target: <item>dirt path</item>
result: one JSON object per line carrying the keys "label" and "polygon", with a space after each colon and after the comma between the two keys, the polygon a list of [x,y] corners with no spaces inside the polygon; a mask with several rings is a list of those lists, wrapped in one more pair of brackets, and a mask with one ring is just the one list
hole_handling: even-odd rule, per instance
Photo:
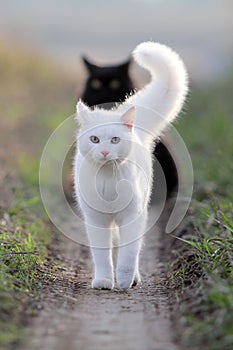
{"label": "dirt path", "polygon": [[[66,261],[69,265],[68,270],[63,273],[64,281],[52,283],[39,304],[41,310],[27,331],[28,337],[28,343],[21,348],[25,350],[67,350],[81,349],[90,350],[114,349],[133,350],[177,350],[176,346],[172,341],[172,332],[169,317],[168,294],[165,287],[161,283],[161,272],[163,268],[162,264],[158,262],[160,233],[155,228],[145,236],[145,245],[142,252],[141,267],[143,283],[127,292],[123,292],[116,289],[112,291],[97,291],[90,288],[92,266],[88,248],[73,243],[69,240],[64,238],[63,247]],[[83,262],[77,272],[77,260]],[[68,282],[75,279],[75,283]]]}

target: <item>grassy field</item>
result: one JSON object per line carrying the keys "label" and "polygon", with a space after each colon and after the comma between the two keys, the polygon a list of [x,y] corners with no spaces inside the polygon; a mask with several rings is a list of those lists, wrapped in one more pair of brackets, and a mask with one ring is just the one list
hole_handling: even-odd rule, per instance
{"label": "grassy field", "polygon": [[[41,152],[49,134],[58,123],[73,113],[78,93],[78,82],[62,73],[60,68],[33,52],[14,46],[14,50],[3,44],[0,48],[0,73],[1,119],[0,182],[1,186],[0,215],[0,345],[15,347],[22,334],[21,330],[24,324],[22,320],[26,313],[30,317],[30,309],[24,310],[28,300],[35,297],[40,287],[39,270],[46,258],[47,252],[46,246],[50,239],[46,216],[43,210],[38,191],[38,166]],[[186,143],[192,158],[195,176],[195,190],[192,207],[186,220],[189,224],[189,235],[179,238],[181,247],[174,259],[179,261],[178,267],[170,271],[168,285],[171,289],[175,288],[178,304],[175,321],[178,340],[184,349],[230,349],[233,342],[233,285],[232,272],[233,250],[233,220],[232,213],[233,185],[232,181],[233,163],[233,128],[231,112],[233,108],[233,100],[231,96],[233,85],[233,75],[227,81],[210,86],[202,90],[192,89],[185,114],[176,126]],[[187,260],[182,259],[182,249],[188,250],[193,259]]]}
{"label": "grassy field", "polygon": [[9,348],[14,348],[23,336],[22,329],[27,320],[34,311],[27,307],[28,301],[36,296],[40,287],[39,269],[43,264],[47,255],[47,245],[50,240],[48,221],[40,200],[38,184],[38,174],[40,155],[48,136],[54,127],[54,123],[72,114],[76,99],[78,84],[72,79],[61,73],[60,69],[33,51],[20,47],[16,44],[12,46],[2,43],[0,47],[0,77],[1,124],[0,135],[1,144],[0,153],[0,347]]}
{"label": "grassy field", "polygon": [[182,345],[184,349],[209,349],[213,350],[224,349],[232,349],[233,343],[233,184],[232,180],[233,164],[233,128],[232,119],[233,101],[231,97],[231,93],[233,86],[233,75],[230,75],[227,81],[208,87],[204,90],[194,91],[191,96],[186,116],[179,124],[178,128],[190,151],[193,163],[196,184],[192,206],[187,220],[192,223],[187,237],[181,241],[184,245],[180,252],[186,247],[192,254],[192,259],[187,262],[178,255],[179,265],[179,271],[172,271],[176,286],[180,285],[181,292],[178,297],[179,306],[175,311],[176,315],[175,320],[177,331],[177,339]]}

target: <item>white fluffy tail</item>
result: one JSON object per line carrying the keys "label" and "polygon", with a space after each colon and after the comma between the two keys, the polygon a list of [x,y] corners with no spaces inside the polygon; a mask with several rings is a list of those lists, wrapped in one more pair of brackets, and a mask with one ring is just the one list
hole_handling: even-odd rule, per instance
{"label": "white fluffy tail", "polygon": [[176,53],[166,46],[155,42],[145,42],[138,45],[134,50],[133,55],[137,63],[148,70],[151,74],[152,78],[151,82],[143,89],[127,100],[128,103],[143,107],[154,111],[154,117],[149,116],[145,117],[145,113],[141,112],[137,113],[137,117],[136,121],[138,126],[148,130],[153,133],[155,137],[159,136],[169,123],[170,123],[176,118],[182,107],[188,90],[188,82],[186,69],[182,61]]}

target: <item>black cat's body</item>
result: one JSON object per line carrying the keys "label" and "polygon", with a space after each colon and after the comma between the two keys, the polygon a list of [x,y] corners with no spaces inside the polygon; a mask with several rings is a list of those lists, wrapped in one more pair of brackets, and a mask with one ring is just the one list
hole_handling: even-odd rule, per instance
{"label": "black cat's body", "polygon": [[[81,99],[90,107],[97,105],[103,105],[103,108],[111,108],[115,103],[124,101],[127,95],[133,93],[134,86],[129,74],[130,59],[122,64],[114,66],[98,66],[90,62],[86,58],[82,58],[89,73]],[[155,147],[154,154],[157,160],[160,164],[163,170],[165,176],[167,187],[167,194],[168,198],[177,188],[178,184],[178,175],[176,166],[172,157],[165,145],[161,142],[158,142]]]}

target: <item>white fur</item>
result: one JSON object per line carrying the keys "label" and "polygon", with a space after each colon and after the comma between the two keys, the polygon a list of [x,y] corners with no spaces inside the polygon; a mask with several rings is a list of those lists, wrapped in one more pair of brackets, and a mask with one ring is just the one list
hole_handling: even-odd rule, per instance
{"label": "white fur", "polygon": [[[77,116],[80,126],[77,141],[77,150],[74,166],[76,196],[81,210],[83,214],[90,243],[95,267],[95,276],[92,282],[92,287],[110,289],[114,288],[114,271],[112,255],[113,239],[114,234],[118,229],[119,241],[119,249],[116,272],[116,278],[118,287],[125,289],[140,281],[139,266],[139,255],[143,235],[146,229],[147,217],[147,208],[150,196],[152,183],[152,149],[155,138],[159,137],[169,123],[173,121],[182,107],[187,91],[187,76],[185,68],[179,56],[168,47],[154,42],[146,42],[137,46],[133,53],[136,62],[150,71],[152,79],[148,85],[114,109],[110,111],[99,109],[90,110],[80,101],[77,105]],[[90,138],[93,135],[99,137],[100,143],[93,143]],[[111,140],[115,137],[120,137],[120,143],[114,144]],[[101,152],[109,152],[105,157]]]}

